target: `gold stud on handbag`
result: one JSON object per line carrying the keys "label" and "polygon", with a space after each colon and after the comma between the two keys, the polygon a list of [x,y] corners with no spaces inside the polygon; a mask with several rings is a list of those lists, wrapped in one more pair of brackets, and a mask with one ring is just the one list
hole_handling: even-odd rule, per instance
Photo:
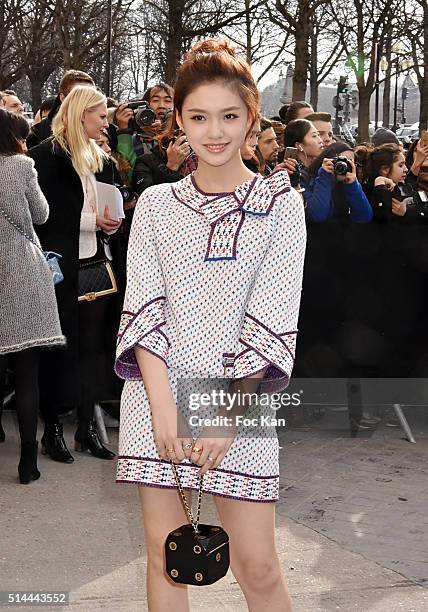
{"label": "gold stud on handbag", "polygon": [[189,520],[189,524],[185,524],[171,532],[168,536],[165,543],[166,572],[174,582],[200,586],[212,584],[220,579],[227,573],[229,566],[229,537],[222,527],[203,524],[199,524],[202,491],[203,475],[199,479],[198,498],[196,520],[193,516],[186,499],[175,465],[171,459],[171,464],[185,511]]}

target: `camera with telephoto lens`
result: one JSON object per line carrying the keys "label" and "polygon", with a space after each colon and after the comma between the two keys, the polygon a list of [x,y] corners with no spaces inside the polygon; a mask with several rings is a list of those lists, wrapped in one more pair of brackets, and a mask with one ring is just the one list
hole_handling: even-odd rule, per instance
{"label": "camera with telephoto lens", "polygon": [[338,176],[344,176],[348,173],[352,173],[352,166],[348,158],[344,156],[337,156],[332,160],[333,164],[334,174]]}
{"label": "camera with telephoto lens", "polygon": [[146,128],[150,126],[156,121],[157,117],[154,111],[152,110],[147,102],[143,100],[134,101],[128,102],[127,107],[133,110],[134,118],[129,121],[129,126],[133,131],[138,132],[142,131]]}

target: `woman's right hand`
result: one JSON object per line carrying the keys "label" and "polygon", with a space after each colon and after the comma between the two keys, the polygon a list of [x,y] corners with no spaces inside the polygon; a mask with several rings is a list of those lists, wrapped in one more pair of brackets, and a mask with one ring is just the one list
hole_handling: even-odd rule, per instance
{"label": "woman's right hand", "polygon": [[334,174],[334,167],[333,160],[331,159],[325,158],[322,163],[322,168],[327,172],[331,174]]}
{"label": "woman's right hand", "polygon": [[293,158],[285,158],[283,162],[280,163],[275,166],[274,171],[278,169],[286,169],[290,177],[293,175],[296,169],[297,165],[297,160]]}
{"label": "woman's right hand", "polygon": [[[185,425],[181,417],[181,414],[175,405],[171,404],[157,407],[152,407],[152,421],[155,444],[160,458],[166,461],[172,459],[175,463],[183,461],[184,458],[190,458],[191,453],[194,441],[190,436],[177,438],[177,431],[185,431]],[[192,444],[187,450],[183,448],[185,444]],[[168,451],[168,449],[174,449],[174,452]]]}

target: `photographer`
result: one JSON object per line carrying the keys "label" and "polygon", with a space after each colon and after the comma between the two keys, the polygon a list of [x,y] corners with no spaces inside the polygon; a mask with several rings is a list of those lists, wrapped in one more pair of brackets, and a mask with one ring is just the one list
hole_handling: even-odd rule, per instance
{"label": "photographer", "polygon": [[304,196],[309,217],[316,222],[323,222],[334,215],[349,216],[352,222],[365,223],[372,221],[373,213],[371,207],[356,176],[356,169],[353,150],[346,143],[338,142],[330,145],[322,153],[309,167],[307,175],[302,177],[302,185],[305,189]]}
{"label": "photographer", "polygon": [[161,82],[146,90],[141,100],[133,101],[121,104],[117,109],[114,116],[114,122],[117,127],[118,145],[117,150],[120,155],[128,160],[132,169],[134,168],[137,158],[150,153],[157,144],[156,139],[158,135],[162,131],[165,118],[173,109],[173,88],[165,83]]}
{"label": "photographer", "polygon": [[153,185],[164,183],[172,183],[180,180],[188,173],[185,163],[191,153],[191,149],[184,133],[178,129],[173,130],[173,116],[171,113],[168,118],[169,127],[165,126],[165,131],[161,133],[158,141],[155,145],[150,153],[138,157],[134,168],[132,184],[136,193],[141,194],[144,190]]}
{"label": "photographer", "polygon": [[[356,366],[346,341],[348,328],[354,324],[354,310],[348,308],[349,297],[360,285],[360,279],[366,273],[359,258],[360,226],[368,225],[373,216],[371,207],[357,179],[353,151],[347,144],[339,142],[329,146],[303,171],[301,180],[305,190],[303,194],[307,207],[307,246],[299,326],[301,336],[296,355],[296,366],[299,377],[317,377],[346,378],[369,372]],[[366,427],[361,418],[362,411],[354,406],[350,412],[351,436]]]}

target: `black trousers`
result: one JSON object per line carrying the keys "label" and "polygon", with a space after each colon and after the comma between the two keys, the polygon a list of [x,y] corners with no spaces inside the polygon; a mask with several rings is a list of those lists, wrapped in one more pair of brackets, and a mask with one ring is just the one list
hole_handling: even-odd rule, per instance
{"label": "black trousers", "polygon": [[35,348],[31,348],[4,356],[0,356],[0,416],[3,404],[6,368],[9,367],[14,371],[15,381],[15,405],[18,419],[18,423],[21,443],[28,442],[34,443],[36,440],[39,403],[38,371],[39,355],[39,349]]}

